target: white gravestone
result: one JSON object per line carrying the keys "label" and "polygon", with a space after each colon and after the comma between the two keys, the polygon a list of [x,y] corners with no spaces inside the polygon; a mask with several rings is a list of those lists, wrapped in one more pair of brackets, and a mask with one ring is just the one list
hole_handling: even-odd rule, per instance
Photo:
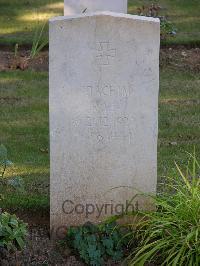
{"label": "white gravestone", "polygon": [[121,13],[127,13],[127,7],[128,5],[127,0],[65,0],[64,5],[64,14],[65,16],[69,15],[85,13],[99,11],[109,11]]}
{"label": "white gravestone", "polygon": [[131,206],[127,203],[139,192],[156,193],[157,175],[157,149],[158,115],[159,69],[159,53],[160,27],[158,19],[107,12],[99,12],[94,14],[69,17],[58,17],[50,20],[50,137],[51,159],[51,226],[54,230],[60,226],[80,225],[87,221],[100,222],[105,217],[127,211],[132,211],[133,206],[140,209],[148,209],[151,205],[146,198],[136,197]]}

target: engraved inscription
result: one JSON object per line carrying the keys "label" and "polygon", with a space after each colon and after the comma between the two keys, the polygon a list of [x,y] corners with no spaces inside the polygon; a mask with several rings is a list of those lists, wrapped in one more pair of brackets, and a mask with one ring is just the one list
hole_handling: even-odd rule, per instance
{"label": "engraved inscription", "polygon": [[106,82],[96,83],[89,84],[91,83],[83,85],[81,91],[83,91],[85,95],[90,102],[90,107],[88,110],[88,116],[87,114],[76,116],[71,119],[69,127],[74,132],[92,142],[99,147],[99,145],[103,148],[113,141],[126,143],[129,144],[133,143],[134,130],[133,125],[134,117],[130,116],[127,108],[128,98],[133,97],[135,88],[134,84],[130,82],[123,84],[111,84]]}
{"label": "engraved inscription", "polygon": [[126,98],[132,95],[134,90],[133,88],[133,84],[121,85],[113,85],[105,83],[106,84],[96,85],[90,85],[84,86],[84,90],[86,91],[87,95],[93,97],[93,96],[108,97],[115,97]]}
{"label": "engraved inscription", "polygon": [[[84,84],[81,88],[81,92],[83,92],[86,100],[89,105],[87,109],[87,113],[76,115],[71,118],[69,122],[69,129],[73,132],[77,132],[72,136],[77,139],[79,135],[80,137],[86,139],[86,142],[91,142],[98,148],[104,149],[107,145],[112,145],[113,141],[118,142],[125,145],[133,144],[134,138],[134,122],[135,118],[129,114],[128,105],[128,99],[134,96],[135,92],[135,85],[131,82],[119,84],[101,81],[102,82],[93,82]],[[71,92],[69,89],[67,93]],[[73,88],[71,86],[71,91]]]}
{"label": "engraved inscription", "polygon": [[112,48],[112,47],[109,41],[105,41],[107,42],[101,42],[97,43],[97,53],[96,57],[99,65],[103,66],[107,66],[111,65],[111,59],[115,58],[116,56],[116,49]]}
{"label": "engraved inscription", "polygon": [[88,116],[84,117],[84,116],[73,118],[71,122],[71,127],[75,127],[77,132],[77,130],[81,129],[80,135],[81,133],[82,137],[84,134],[88,139],[92,140],[98,144],[102,144],[107,145],[110,141],[114,140],[116,141],[121,140],[125,140],[129,142],[127,143],[131,143],[134,134],[134,130],[131,125],[134,118],[127,115],[120,114],[122,115],[118,116]]}

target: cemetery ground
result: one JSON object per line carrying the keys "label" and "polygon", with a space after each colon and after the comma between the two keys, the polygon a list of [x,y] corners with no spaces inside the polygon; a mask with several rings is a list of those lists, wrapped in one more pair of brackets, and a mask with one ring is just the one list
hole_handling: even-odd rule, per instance
{"label": "cemetery ground", "polygon": [[[22,255],[18,255],[18,260],[21,261],[29,254],[33,261],[53,263],[57,262],[72,265],[78,265],[75,256],[70,256],[66,259],[59,257],[58,253],[52,251],[52,246],[48,239],[49,211],[49,137],[48,110],[48,51],[44,51],[30,64],[28,69],[24,71],[18,70],[8,70],[8,62],[4,64],[4,71],[0,72],[0,89],[1,93],[0,97],[1,109],[0,116],[1,124],[0,131],[1,141],[8,149],[8,157],[15,164],[6,172],[6,177],[19,176],[23,177],[25,181],[25,192],[18,194],[15,190],[0,191],[4,195],[4,199],[1,203],[2,208],[18,214],[24,221],[28,222],[31,229],[31,234],[28,247]],[[188,157],[186,152],[193,152],[194,146],[198,155],[200,151],[200,129],[199,125],[200,109],[200,78],[199,74],[200,68],[200,51],[198,48],[192,49],[186,49],[184,47],[177,49],[168,48],[161,50],[159,113],[158,169],[159,183],[163,180],[164,176],[173,176],[175,167],[174,162],[175,160],[180,166],[184,166],[187,162]],[[38,227],[41,235],[38,235]],[[22,50],[22,55],[26,52]],[[41,247],[45,245],[45,250]]]}
{"label": "cemetery ground", "polygon": [[[49,134],[48,111],[48,63],[46,59],[48,56],[48,52],[42,52],[43,58],[41,61],[41,54],[30,65],[28,70],[24,71],[17,70],[13,71],[4,71],[0,72],[0,87],[1,93],[0,97],[1,109],[0,117],[1,121],[0,133],[2,142],[8,149],[9,153],[8,158],[14,162],[14,166],[8,169],[7,176],[11,176],[18,175],[25,178],[26,186],[26,193],[19,196],[8,192],[4,201],[5,207],[21,210],[28,210],[38,212],[46,212],[49,208],[49,199],[48,195],[49,187]],[[172,49],[162,49],[161,52],[159,114],[158,168],[158,175],[161,182],[163,176],[169,175],[173,173],[174,165],[175,160],[181,165],[185,164],[187,160],[187,154],[184,152],[192,152],[195,145],[197,153],[200,151],[200,130],[199,126],[200,108],[200,89],[199,91],[200,79],[199,75],[200,67],[200,48],[187,50],[183,48],[178,50]],[[0,69],[4,67],[0,65]],[[39,69],[42,71],[34,71]]]}
{"label": "cemetery ground", "polygon": [[[0,43],[4,45],[26,44],[31,45],[35,28],[43,24],[51,17],[59,15],[63,15],[63,8],[64,6],[63,1],[57,0],[42,0],[38,1],[32,0],[0,0]],[[162,8],[160,15],[166,15],[178,30],[176,38],[169,39],[166,43],[175,44],[195,45],[200,43],[200,34],[199,30],[200,24],[199,16],[200,2],[197,0],[184,1],[176,0],[162,0],[158,1],[138,0],[129,0],[129,13],[133,14],[137,14],[137,9],[145,5],[149,6],[153,2],[158,3]]]}
{"label": "cemetery ground", "polygon": [[[49,123],[48,96],[48,49],[42,52],[30,62],[24,71],[17,69],[11,70],[15,44],[19,43],[19,54],[24,58],[29,55],[35,28],[42,25],[50,17],[63,14],[63,1],[49,0],[36,1],[32,0],[0,0],[0,109],[0,139],[0,144],[3,143],[8,149],[8,158],[15,164],[8,168],[5,177],[22,176],[25,182],[25,192],[17,192],[10,188],[6,190],[0,186],[0,192],[4,197],[1,203],[1,208],[17,215],[29,224],[29,234],[26,249],[21,253],[10,255],[9,261],[5,260],[3,265],[14,265],[22,263],[26,265],[72,265],[84,265],[66,249],[64,254],[54,247],[49,240]],[[199,125],[200,109],[200,50],[199,46],[200,42],[200,27],[199,14],[200,4],[198,0],[185,1],[173,0],[162,0],[158,2],[164,8],[161,14],[167,14],[178,30],[176,37],[167,39],[161,51],[160,70],[159,121],[158,162],[158,182],[165,180],[165,176],[173,176],[175,169],[175,161],[181,166],[187,165],[188,152],[193,152],[195,146],[196,154],[200,155],[200,129]],[[129,0],[129,13],[136,13],[138,8],[144,3],[149,5],[149,1]],[[107,265],[118,265],[111,262]]]}

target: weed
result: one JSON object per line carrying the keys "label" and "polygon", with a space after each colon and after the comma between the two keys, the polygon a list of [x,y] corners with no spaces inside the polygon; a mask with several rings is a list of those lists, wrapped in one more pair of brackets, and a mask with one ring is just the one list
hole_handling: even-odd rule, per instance
{"label": "weed", "polygon": [[48,44],[48,40],[47,36],[45,39],[45,31],[46,23],[44,23],[41,27],[37,27],[35,31],[33,41],[31,50],[30,55],[30,59],[32,59],[36,56],[37,56],[40,51]]}
{"label": "weed", "polygon": [[190,155],[189,162],[185,171],[182,171],[176,163],[177,175],[173,178],[168,178],[168,182],[166,186],[167,190],[156,196],[153,199],[158,210],[154,212],[142,212],[143,219],[139,221],[136,235],[140,242],[138,249],[131,256],[131,265],[145,265],[146,262],[159,262],[159,265],[169,265],[178,266],[185,265],[198,266],[200,263],[200,179],[199,175],[200,167],[195,155]]}

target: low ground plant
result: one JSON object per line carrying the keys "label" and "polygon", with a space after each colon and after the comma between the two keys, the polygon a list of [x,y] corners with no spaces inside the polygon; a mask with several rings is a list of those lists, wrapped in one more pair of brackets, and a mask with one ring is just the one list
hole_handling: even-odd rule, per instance
{"label": "low ground plant", "polygon": [[25,70],[28,68],[31,61],[32,60],[36,57],[37,57],[44,47],[48,45],[48,37],[46,33],[46,28],[47,24],[46,22],[41,26],[38,25],[34,32],[32,44],[31,49],[29,54],[25,56],[21,56],[19,52],[19,44],[17,43],[15,44],[14,55],[14,56],[10,64],[10,68],[13,70],[19,69],[24,71]]}
{"label": "low ground plant", "polygon": [[[14,215],[12,215],[6,212],[3,212],[1,208],[0,209],[0,245],[1,250],[4,249],[8,250],[8,251],[12,250],[13,251],[19,249],[23,249],[25,244],[25,238],[27,234],[27,226],[24,222],[19,219]],[[13,164],[9,159],[8,161],[7,151],[6,147],[2,144],[0,146],[0,164],[1,168],[0,175],[0,186],[13,189],[20,191],[24,191],[24,183],[22,178],[17,176],[16,177],[8,178],[5,177],[6,169]],[[2,202],[4,198],[4,194],[0,194],[0,201]]]}
{"label": "low ground plant", "polygon": [[181,170],[178,165],[176,165],[177,173],[173,178],[167,178],[167,184],[165,187],[165,191],[153,198],[157,209],[155,212],[142,212],[143,218],[139,222],[134,234],[134,238],[136,237],[140,243],[138,248],[131,255],[130,265],[145,265],[145,263],[156,262],[160,265],[165,265],[182,266],[180,265],[196,266],[200,265],[200,175],[200,165],[195,156],[190,154],[189,162],[185,170]]}
{"label": "low ground plant", "polygon": [[161,40],[166,40],[169,36],[173,36],[176,35],[177,30],[173,24],[172,21],[171,23],[167,17],[168,16],[161,16],[160,13],[161,9],[162,11],[162,7],[157,4],[152,4],[149,6],[143,6],[136,11],[138,11],[138,15],[152,17],[161,19],[160,20],[160,30]]}
{"label": "low ground plant", "polygon": [[5,248],[6,250],[10,250],[14,251],[18,249],[23,249],[25,245],[25,240],[27,233],[27,226],[24,222],[20,220],[14,215],[12,215],[6,212],[2,213],[0,213],[0,248]]}
{"label": "low ground plant", "polygon": [[125,232],[123,228],[116,226],[116,222],[106,222],[99,225],[94,225],[90,223],[83,226],[77,227],[70,227],[67,233],[66,240],[62,241],[62,244],[65,245],[65,243],[77,253],[84,262],[88,265],[93,265],[97,266],[104,265],[107,260],[110,259],[113,261],[120,261],[124,257],[128,242],[128,239],[124,237]]}
{"label": "low ground plant", "polygon": [[2,143],[0,146],[0,185],[4,186],[8,186],[15,189],[19,191],[23,191],[24,189],[24,181],[22,177],[17,176],[10,178],[6,178],[5,176],[7,168],[13,165],[13,163],[9,160],[8,159],[8,154],[7,149]]}

